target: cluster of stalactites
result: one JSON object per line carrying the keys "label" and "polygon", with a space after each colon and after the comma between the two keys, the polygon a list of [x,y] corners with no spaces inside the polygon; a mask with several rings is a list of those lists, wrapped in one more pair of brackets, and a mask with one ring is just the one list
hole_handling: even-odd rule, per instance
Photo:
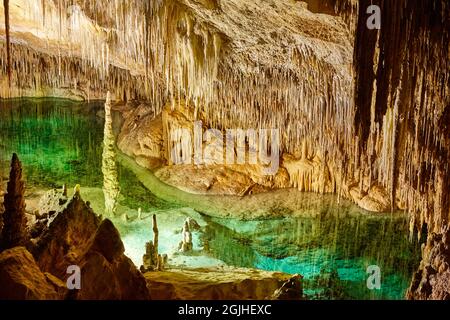
{"label": "cluster of stalactites", "polygon": [[[441,227],[450,224],[450,150],[449,127],[450,50],[448,43],[450,36],[450,7],[446,1],[396,1],[376,0],[375,4],[380,5],[385,13],[383,17],[383,27],[372,40],[367,36],[361,40],[362,48],[369,48],[375,44],[375,48],[367,60],[368,69],[373,67],[376,76],[373,85],[367,78],[361,77],[370,87],[372,97],[370,117],[370,123],[362,126],[370,127],[367,145],[361,144],[360,154],[364,154],[360,166],[366,168],[371,181],[377,181],[383,185],[391,196],[392,206],[408,209],[411,214],[411,232],[422,229],[425,224],[429,232],[440,232]],[[362,63],[368,52],[360,52],[356,55],[357,63]],[[360,19],[359,30],[365,28],[365,19]],[[360,5],[369,5],[373,1],[363,0]]]}
{"label": "cluster of stalactites", "polygon": [[[253,66],[251,72],[236,71],[231,61],[222,58],[226,39],[214,27],[205,25],[190,14],[189,9],[176,0],[158,1],[110,1],[95,4],[84,1],[44,0],[31,3],[24,9],[32,20],[40,20],[47,37],[61,41],[61,51],[53,57],[47,55],[42,62],[42,53],[21,48],[16,56],[17,72],[14,76],[18,87],[84,87],[80,82],[84,80],[88,93],[100,89],[104,95],[106,88],[114,88],[113,97],[120,99],[148,99],[157,115],[168,102],[175,106],[181,99],[185,100],[197,110],[204,112],[208,125],[218,128],[254,128],[256,123],[260,128],[284,128],[281,150],[293,152],[300,147],[300,142],[307,136],[323,151],[337,149],[331,147],[338,142],[345,150],[353,144],[351,128],[345,124],[353,119],[351,73],[345,74],[317,58],[308,46],[300,46],[292,51],[290,59],[285,65],[295,67],[288,69],[283,66]],[[104,12],[101,18],[92,12]],[[121,66],[128,68],[129,72],[122,70]],[[347,141],[341,141],[341,137],[347,137]],[[62,48],[64,43],[70,48]]]}
{"label": "cluster of stalactites", "polygon": [[[56,89],[66,90],[60,94],[66,94],[70,96],[78,96],[86,100],[95,99],[104,99],[109,88],[112,90],[112,98],[120,100],[146,99],[144,81],[144,76],[134,76],[127,70],[110,65],[107,79],[102,78],[96,69],[85,64],[82,59],[66,56],[60,57],[45,53],[20,44],[12,44],[11,53],[14,57],[14,69],[12,73],[11,88],[7,83],[5,77],[0,84],[0,97],[35,96],[54,93]],[[0,69],[2,74],[6,74],[7,64],[5,57],[0,55]],[[0,50],[4,51],[5,45],[0,43]]]}

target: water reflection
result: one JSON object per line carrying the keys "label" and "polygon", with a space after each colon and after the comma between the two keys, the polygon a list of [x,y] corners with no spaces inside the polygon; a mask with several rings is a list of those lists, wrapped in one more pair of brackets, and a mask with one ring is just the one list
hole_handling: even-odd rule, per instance
{"label": "water reflection", "polygon": [[10,155],[15,151],[26,167],[25,173],[28,184],[51,187],[59,187],[66,183],[73,185],[77,183],[87,186],[101,186],[99,179],[102,149],[102,120],[94,115],[100,104],[92,104],[89,108],[84,104],[61,100],[35,99],[37,100],[28,100],[0,101],[0,173],[3,178],[7,175]]}
{"label": "water reflection", "polygon": [[[306,292],[314,298],[341,299],[402,299],[420,259],[419,243],[409,243],[407,232],[407,219],[399,213],[388,216],[348,213],[341,208],[332,208],[327,212],[323,212],[319,218],[303,218],[256,221],[247,222],[218,219],[209,219],[209,225],[205,237],[209,244],[213,256],[224,261],[228,264],[274,271],[281,271],[293,274],[298,273],[304,275]],[[382,290],[368,290],[366,285],[367,269],[369,265],[378,265],[382,271]]]}
{"label": "water reflection", "polygon": [[[360,210],[337,205],[324,207],[318,217],[256,221],[227,220],[205,217],[207,225],[201,241],[208,244],[210,255],[230,265],[303,274],[305,291],[313,298],[335,299],[344,298],[401,299],[419,261],[419,245],[408,241],[408,227],[405,218],[398,215],[386,216],[368,215]],[[28,186],[45,188],[60,187],[65,183],[69,185],[80,184],[84,187],[102,188],[103,117],[100,111],[103,107],[103,102],[87,104],[53,99],[0,101],[0,178],[6,179],[11,153],[18,153],[23,164]],[[176,208],[177,206],[157,198],[143,186],[131,171],[119,165],[118,172],[121,192],[120,205],[136,210],[140,207],[145,212]],[[382,273],[382,289],[378,291],[369,291],[366,286],[366,267],[373,264],[380,266]],[[142,243],[151,238],[147,228],[142,228],[142,234],[131,235],[137,238],[142,237]]]}

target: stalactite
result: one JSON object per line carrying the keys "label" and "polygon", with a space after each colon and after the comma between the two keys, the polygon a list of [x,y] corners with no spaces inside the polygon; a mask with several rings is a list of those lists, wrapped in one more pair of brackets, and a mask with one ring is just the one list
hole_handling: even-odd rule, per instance
{"label": "stalactite", "polygon": [[10,31],[9,10],[9,0],[3,0],[4,12],[5,24],[6,44],[6,53],[7,59],[6,66],[7,64],[8,84],[11,89],[12,68],[11,57],[11,51],[10,44],[11,46],[10,36]]}
{"label": "stalactite", "polygon": [[[156,116],[169,104],[174,110],[188,107],[193,110],[194,118],[202,118],[206,127],[213,127],[223,131],[228,128],[279,128],[283,130],[281,137],[281,151],[305,162],[291,166],[291,184],[308,191],[336,190],[340,196],[349,196],[349,189],[356,185],[360,194],[368,193],[373,186],[380,186],[390,194],[391,206],[411,210],[412,222],[416,229],[426,222],[432,229],[438,227],[438,221],[445,221],[449,213],[445,181],[450,180],[448,131],[443,123],[448,122],[449,88],[449,6],[446,2],[367,0],[343,0],[307,1],[311,10],[322,14],[313,14],[298,1],[274,1],[275,10],[265,1],[221,1],[206,9],[197,1],[188,0],[122,1],[109,0],[99,1],[42,0],[27,2],[23,9],[28,22],[37,22],[42,28],[35,36],[43,35],[55,50],[49,53],[48,47],[30,48],[16,42],[10,48],[17,70],[11,77],[11,89],[2,87],[1,96],[20,96],[30,92],[46,92],[46,88],[64,88],[73,94],[91,98],[100,97],[110,88],[115,99],[148,100]],[[382,13],[382,30],[369,30],[366,26],[367,16],[365,9],[371,4],[381,5]],[[328,187],[316,183],[312,177],[328,170],[330,177]],[[8,74],[8,62],[2,57],[0,64],[3,73]],[[166,122],[164,135],[170,140],[172,124]],[[260,24],[272,32],[268,35],[258,28]],[[308,144],[308,151],[301,155],[304,142]],[[282,35],[283,28],[291,30]],[[237,15],[242,21],[234,21]]]}

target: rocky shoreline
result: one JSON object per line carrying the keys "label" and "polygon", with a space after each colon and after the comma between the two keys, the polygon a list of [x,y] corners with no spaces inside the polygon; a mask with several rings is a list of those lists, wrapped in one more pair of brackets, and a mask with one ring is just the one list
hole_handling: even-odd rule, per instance
{"label": "rocky shoreline", "polygon": [[[47,299],[109,300],[164,299],[169,295],[175,299],[186,299],[191,297],[186,290],[184,282],[197,283],[199,297],[222,299],[248,299],[303,298],[299,277],[294,281],[300,289],[295,297],[288,293],[280,294],[292,277],[285,274],[227,267],[226,269],[206,268],[199,270],[171,269],[141,273],[124,253],[125,249],[119,233],[112,222],[94,213],[89,203],[82,200],[79,186],[75,187],[73,196],[67,197],[67,190],[53,191],[53,198],[47,194],[45,204],[40,208],[48,208],[48,212],[39,214],[28,226],[18,222],[26,218],[23,186],[20,162],[15,157],[12,178],[15,183],[8,183],[10,194],[6,194],[6,206],[8,210],[1,215],[4,226],[1,230],[0,267],[0,299],[26,300]],[[81,287],[73,289],[69,287],[71,266],[79,267]],[[7,237],[12,227],[20,229],[21,239]],[[11,203],[9,199],[20,199],[20,202]]]}

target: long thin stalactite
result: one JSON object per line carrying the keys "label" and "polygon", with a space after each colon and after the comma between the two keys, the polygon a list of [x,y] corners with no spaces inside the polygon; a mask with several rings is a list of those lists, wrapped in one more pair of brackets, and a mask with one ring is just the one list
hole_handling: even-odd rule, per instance
{"label": "long thin stalactite", "polygon": [[11,65],[11,58],[10,37],[10,31],[9,10],[9,0],[5,0],[3,1],[4,7],[5,26],[6,42],[7,66],[8,82],[9,87],[11,87],[12,72]]}

